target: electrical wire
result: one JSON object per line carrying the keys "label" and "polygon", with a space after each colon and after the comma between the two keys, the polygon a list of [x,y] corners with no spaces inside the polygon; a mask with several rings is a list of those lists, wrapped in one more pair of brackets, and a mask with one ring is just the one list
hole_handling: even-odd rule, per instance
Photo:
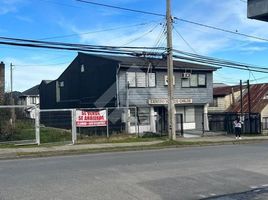
{"label": "electrical wire", "polygon": [[[247,34],[238,32],[237,30],[235,31],[230,30],[210,25],[205,24],[198,22],[189,20],[174,16],[174,20],[176,20],[180,21],[194,25],[203,27],[219,31],[237,35],[253,39],[263,41],[268,42],[268,39],[266,38],[261,37]],[[89,4],[105,7],[122,10],[139,13],[151,15],[164,17],[167,15],[157,13],[144,11],[133,9],[122,7],[105,4],[93,2],[92,1],[80,0],[76,0],[76,1]]]}
{"label": "electrical wire", "polygon": [[186,41],[186,40],[174,26],[173,27],[173,28],[180,38],[183,40],[190,50],[191,50],[195,53],[197,54],[196,50],[190,45],[191,44]]}
{"label": "electrical wire", "polygon": [[[158,24],[156,24],[153,28],[146,32],[136,38],[129,41],[122,45],[120,46],[125,46],[130,44],[141,39],[142,38],[151,33],[159,26],[159,22]],[[160,24],[161,26],[161,23]]]}
{"label": "electrical wire", "polygon": [[118,9],[128,11],[139,13],[146,14],[150,15],[159,16],[165,17],[165,15],[157,13],[145,11],[137,10],[135,9],[125,8],[117,6],[110,5],[101,3],[91,2],[93,1],[80,0],[76,0],[76,1],[88,4],[100,6],[105,7],[116,9]]}
{"label": "electrical wire", "polygon": [[17,64],[12,66],[21,67],[37,67],[35,66],[43,67],[50,66],[54,66],[68,64],[71,62],[64,62],[62,63],[55,63],[45,64],[41,64],[27,65],[23,65]]}
{"label": "electrical wire", "polygon": [[78,36],[92,34],[98,33],[111,31],[116,30],[129,28],[133,27],[144,26],[156,21],[150,21],[152,22],[147,22],[141,23],[125,26],[121,26],[99,30],[88,32],[81,33],[75,34],[69,34],[65,35],[57,36],[48,37],[39,39],[40,40],[47,40],[63,38],[73,37]]}

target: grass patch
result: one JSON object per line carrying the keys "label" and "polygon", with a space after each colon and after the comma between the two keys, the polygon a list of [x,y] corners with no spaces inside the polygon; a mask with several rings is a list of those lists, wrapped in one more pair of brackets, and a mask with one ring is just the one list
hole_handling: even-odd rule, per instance
{"label": "grass patch", "polygon": [[48,127],[42,127],[40,130],[40,138],[41,144],[43,143],[47,143],[64,142],[70,142],[72,139],[71,132],[67,130],[63,129],[54,128]]}
{"label": "grass patch", "polygon": [[159,140],[162,141],[166,139],[166,137],[148,137],[144,138],[142,137],[138,137],[134,135],[120,134],[122,135],[113,135],[108,138],[107,137],[99,136],[92,136],[86,137],[88,136],[82,135],[78,136],[78,144],[92,144],[109,143],[122,143],[147,142]]}

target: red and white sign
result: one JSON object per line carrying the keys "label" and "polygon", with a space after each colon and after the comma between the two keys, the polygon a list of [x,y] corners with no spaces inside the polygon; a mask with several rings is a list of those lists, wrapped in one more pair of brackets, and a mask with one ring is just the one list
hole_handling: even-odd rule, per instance
{"label": "red and white sign", "polygon": [[107,120],[106,110],[96,111],[90,111],[76,110],[76,126],[79,127],[94,127],[107,126],[108,121]]}

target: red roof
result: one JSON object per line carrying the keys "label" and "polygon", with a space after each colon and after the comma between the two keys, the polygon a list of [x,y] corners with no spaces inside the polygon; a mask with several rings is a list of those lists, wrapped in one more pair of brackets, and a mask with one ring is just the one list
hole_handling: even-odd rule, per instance
{"label": "red roof", "polygon": [[[251,107],[251,112],[256,113],[260,113],[268,103],[268,99],[264,99],[264,98],[268,92],[268,84],[256,84],[250,86]],[[237,101],[227,109],[227,112],[241,112],[240,99]],[[247,89],[244,93],[242,100],[243,100],[243,112],[249,112],[248,105],[248,93]]]}
{"label": "red roof", "polygon": [[235,92],[240,90],[240,86],[238,85],[235,86],[229,86],[219,87],[213,88],[213,96],[224,96],[228,95],[232,93],[232,87],[234,92]]}

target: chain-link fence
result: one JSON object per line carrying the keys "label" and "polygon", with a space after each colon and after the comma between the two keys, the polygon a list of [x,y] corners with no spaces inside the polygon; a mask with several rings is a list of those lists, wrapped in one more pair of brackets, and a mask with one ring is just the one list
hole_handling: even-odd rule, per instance
{"label": "chain-link fence", "polygon": [[37,136],[36,138],[37,133],[35,116],[36,114],[36,107],[34,106],[11,106],[5,105],[7,106],[0,106],[0,143],[24,144],[28,144],[37,143]]}
{"label": "chain-link fence", "polygon": [[208,115],[209,123],[209,127],[211,131],[219,132],[219,131],[228,133],[229,134],[234,134],[234,122],[236,118],[241,118],[242,123],[242,132],[248,134],[261,134],[262,132],[261,117],[259,113],[250,113],[245,113],[242,115],[238,113],[214,113]]}
{"label": "chain-link fence", "polygon": [[40,110],[40,143],[60,143],[58,142],[66,143],[70,143],[72,142],[72,138],[73,116],[73,110],[71,109],[59,109],[55,110]]}
{"label": "chain-link fence", "polygon": [[76,109],[75,113],[76,117],[77,136],[78,142],[83,142],[83,140],[88,140],[95,137],[105,137],[109,138],[111,136],[117,135],[138,134],[138,128],[137,113],[136,108],[129,108],[116,107],[112,108],[88,108]]}

